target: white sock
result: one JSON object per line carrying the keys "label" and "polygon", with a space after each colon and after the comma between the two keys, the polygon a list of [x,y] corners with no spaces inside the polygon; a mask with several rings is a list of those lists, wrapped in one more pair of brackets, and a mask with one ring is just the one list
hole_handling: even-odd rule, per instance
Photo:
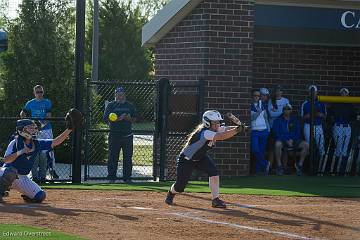
{"label": "white sock", "polygon": [[171,186],[170,191],[172,194],[176,194],[179,192],[175,191],[174,187],[175,183]]}
{"label": "white sock", "polygon": [[211,190],[212,198],[213,199],[214,199],[219,197],[219,176],[211,176],[213,177],[209,177],[209,186]]}

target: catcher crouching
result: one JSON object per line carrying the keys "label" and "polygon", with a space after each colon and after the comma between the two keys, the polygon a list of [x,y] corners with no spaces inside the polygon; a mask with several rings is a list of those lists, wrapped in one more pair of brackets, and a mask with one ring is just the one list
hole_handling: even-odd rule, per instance
{"label": "catcher crouching", "polygon": [[177,174],[176,182],[171,187],[167,194],[165,201],[169,205],[173,204],[173,201],[176,194],[183,192],[189,180],[194,168],[204,171],[209,175],[209,186],[211,190],[212,198],[212,207],[219,208],[226,208],[226,204],[219,197],[219,172],[214,161],[207,153],[215,144],[216,141],[222,141],[230,138],[236,135],[237,133],[245,131],[247,127],[239,121],[235,126],[222,126],[223,119],[220,113],[215,110],[209,110],[204,113],[202,117],[202,121],[189,136],[187,142],[177,158],[176,170]]}
{"label": "catcher crouching", "polygon": [[20,192],[25,202],[34,203],[40,203],[44,201],[46,197],[46,193],[42,190],[38,184],[31,180],[28,176],[34,163],[36,156],[42,151],[51,149],[63,143],[74,129],[81,126],[83,121],[83,116],[79,110],[71,109],[66,115],[65,119],[68,127],[58,136],[54,139],[36,140],[38,129],[34,121],[27,119],[21,119],[16,122],[16,134],[13,140],[9,143],[3,160],[5,164],[0,169],[0,202],[3,202],[3,197],[7,196],[10,189],[13,188]]}

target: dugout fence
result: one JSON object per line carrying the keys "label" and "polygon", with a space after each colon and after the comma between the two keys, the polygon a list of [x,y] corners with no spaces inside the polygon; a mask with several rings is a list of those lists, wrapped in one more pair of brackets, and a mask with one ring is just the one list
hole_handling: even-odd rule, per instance
{"label": "dugout fence", "polygon": [[[310,116],[311,120],[310,127],[310,151],[309,160],[310,173],[313,175],[333,175],[331,176],[340,175],[351,176],[360,175],[360,114],[359,109],[360,97],[322,96],[316,96],[314,90],[311,93],[311,105]],[[316,113],[317,115],[316,101],[325,104],[327,111],[326,117],[322,122],[320,126],[316,124]],[[342,121],[337,120],[334,114],[334,109],[348,108],[346,105],[338,105],[340,104],[354,105],[353,106],[351,113],[348,113],[349,119],[342,119]]]}
{"label": "dugout fence", "polygon": [[188,135],[201,120],[204,109],[204,80],[194,81],[192,82],[170,83],[168,79],[163,78],[158,81],[158,97],[156,111],[157,112],[156,131],[155,145],[157,150],[157,154],[154,166],[154,171],[161,181],[168,180],[174,180],[176,177],[176,158],[185,144]]}
{"label": "dugout fence", "polygon": [[[154,142],[155,121],[154,106],[156,99],[156,85],[155,81],[128,81],[110,80],[92,81],[88,78],[87,83],[86,106],[85,114],[86,118],[85,134],[84,158],[83,177],[84,181],[93,180],[106,180],[108,173],[107,169],[108,155],[108,141],[109,127],[106,120],[103,119],[104,110],[107,104],[114,99],[114,91],[118,86],[122,86],[125,90],[127,100],[135,105],[139,116],[137,122],[133,124],[134,140],[133,163],[132,179],[137,180],[145,180],[154,178],[153,170]],[[117,179],[122,179],[123,156],[121,151],[118,163]]]}
{"label": "dugout fence", "polygon": [[[138,111],[139,117],[138,121],[133,125],[134,140],[132,180],[172,180],[176,178],[176,158],[185,143],[187,136],[201,120],[202,113],[204,109],[204,81],[173,83],[164,78],[157,81],[116,81],[112,80],[94,81],[87,79],[84,109],[85,122],[82,149],[81,176],[75,176],[83,181],[102,180],[107,180],[108,142],[109,127],[103,116],[106,104],[114,98],[114,91],[116,87],[121,86],[125,88],[127,99],[135,105]],[[72,173],[73,165],[73,144],[75,140],[72,133],[69,140],[55,149],[56,164],[54,169],[60,178],[54,179],[48,174],[47,179],[58,182],[71,182],[74,177]],[[16,122],[19,117],[0,117],[0,129],[1,133],[0,150],[3,155],[15,129]],[[54,117],[47,119],[52,123],[54,137],[60,134],[66,127],[65,117]],[[122,180],[122,154],[120,154],[118,164],[117,179]]]}
{"label": "dugout fence", "polygon": [[[114,89],[120,85],[125,88],[127,99],[135,105],[138,111],[139,118],[137,123],[133,124],[134,140],[133,163],[132,180],[165,180],[174,179],[176,175],[175,171],[176,157],[179,152],[182,148],[188,134],[201,119],[201,115],[203,111],[204,87],[204,82],[200,81],[185,83],[171,83],[168,79],[164,78],[157,81],[138,82],[114,81],[87,81],[86,119],[83,176],[84,181],[93,180],[105,180],[107,176],[108,146],[107,137],[108,139],[109,129],[103,115],[106,104],[114,98]],[[122,155],[120,154],[118,169],[118,180],[122,179]]]}

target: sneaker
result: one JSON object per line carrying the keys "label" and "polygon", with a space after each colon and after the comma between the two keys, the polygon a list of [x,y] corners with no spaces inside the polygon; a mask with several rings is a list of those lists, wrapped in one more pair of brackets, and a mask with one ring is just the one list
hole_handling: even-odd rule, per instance
{"label": "sneaker", "polygon": [[218,197],[212,200],[212,207],[217,208],[226,208],[226,204]]}
{"label": "sneaker", "polygon": [[281,176],[284,174],[284,168],[282,166],[278,166],[276,169],[276,175]]}
{"label": "sneaker", "polygon": [[298,163],[295,163],[295,167],[297,176],[302,176],[302,166],[298,165]]}
{"label": "sneaker", "polygon": [[173,204],[173,200],[175,196],[175,194],[174,194],[170,191],[168,191],[165,201],[165,203],[169,204],[167,205],[172,205]]}
{"label": "sneaker", "polygon": [[3,197],[7,197],[9,195],[8,190],[7,190],[2,187],[1,186],[0,193],[0,203],[3,202]]}
{"label": "sneaker", "polygon": [[52,179],[59,179],[59,177],[55,170],[54,169],[50,169],[52,170],[49,170],[50,176],[51,174]]}

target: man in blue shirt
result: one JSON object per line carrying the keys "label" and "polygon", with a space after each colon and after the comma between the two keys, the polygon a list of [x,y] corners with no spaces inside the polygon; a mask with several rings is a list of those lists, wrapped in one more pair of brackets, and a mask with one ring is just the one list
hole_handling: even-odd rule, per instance
{"label": "man in blue shirt", "polygon": [[[44,97],[44,88],[40,85],[36,85],[33,89],[33,91],[35,98],[34,98],[26,103],[24,108],[20,114],[22,118],[30,117],[33,118],[40,119],[41,128],[38,137],[40,139],[52,139],[53,137],[52,127],[50,122],[46,120],[41,120],[51,117],[52,104],[50,100]],[[32,170],[32,174],[34,179],[38,179],[40,181],[44,181],[46,176],[46,170],[49,169],[49,172],[52,178],[59,178],[54,169],[55,167],[55,159],[54,150],[46,151],[39,155],[38,161],[37,159]],[[39,172],[36,170],[39,166]]]}
{"label": "man in blue shirt", "polygon": [[[137,111],[133,104],[127,101],[124,88],[119,87],[115,89],[115,100],[110,102],[105,109],[104,116],[104,120],[108,122],[110,126],[110,130],[108,142],[109,142],[108,172],[108,179],[113,183],[116,179],[117,170],[118,166],[119,154],[122,149],[123,153],[123,180],[127,183],[131,183],[132,167],[133,144],[133,140],[132,123],[136,121],[137,115]],[[116,120],[109,119],[109,115],[114,112],[117,116]]]}
{"label": "man in blue shirt", "polygon": [[[325,121],[326,115],[327,114],[325,105],[317,100],[317,96],[318,90],[316,86],[315,85],[311,85],[310,87],[309,85],[309,93],[313,88],[315,91],[315,101],[314,106],[315,110],[314,135],[314,140],[320,155],[318,158],[320,163],[323,158],[325,154],[324,139],[324,133],[322,125],[323,121]],[[306,100],[302,105],[301,110],[301,115],[304,122],[304,135],[305,139],[309,144],[310,140],[310,120],[311,122],[310,115],[310,100]]]}
{"label": "man in blue shirt", "polygon": [[301,130],[299,121],[294,117],[291,116],[292,108],[291,104],[286,104],[283,108],[283,114],[278,118],[274,121],[273,128],[273,133],[275,140],[275,156],[277,164],[277,175],[283,175],[282,157],[282,152],[292,150],[300,155],[299,161],[295,162],[295,167],[297,171],[297,175],[302,175],[302,169],[303,163],[307,155],[308,155],[309,145],[307,142],[301,139]]}
{"label": "man in blue shirt", "polygon": [[[335,145],[335,151],[334,153],[336,157],[337,162],[335,171],[331,168],[330,171],[340,174],[344,174],[346,169],[346,164],[348,160],[348,148],[352,134],[351,123],[356,120],[357,113],[355,108],[353,104],[347,103],[335,103],[330,106],[328,115],[334,124],[332,129],[333,137]],[[341,96],[345,97],[349,96],[350,91],[346,88],[341,88],[339,92]]]}

